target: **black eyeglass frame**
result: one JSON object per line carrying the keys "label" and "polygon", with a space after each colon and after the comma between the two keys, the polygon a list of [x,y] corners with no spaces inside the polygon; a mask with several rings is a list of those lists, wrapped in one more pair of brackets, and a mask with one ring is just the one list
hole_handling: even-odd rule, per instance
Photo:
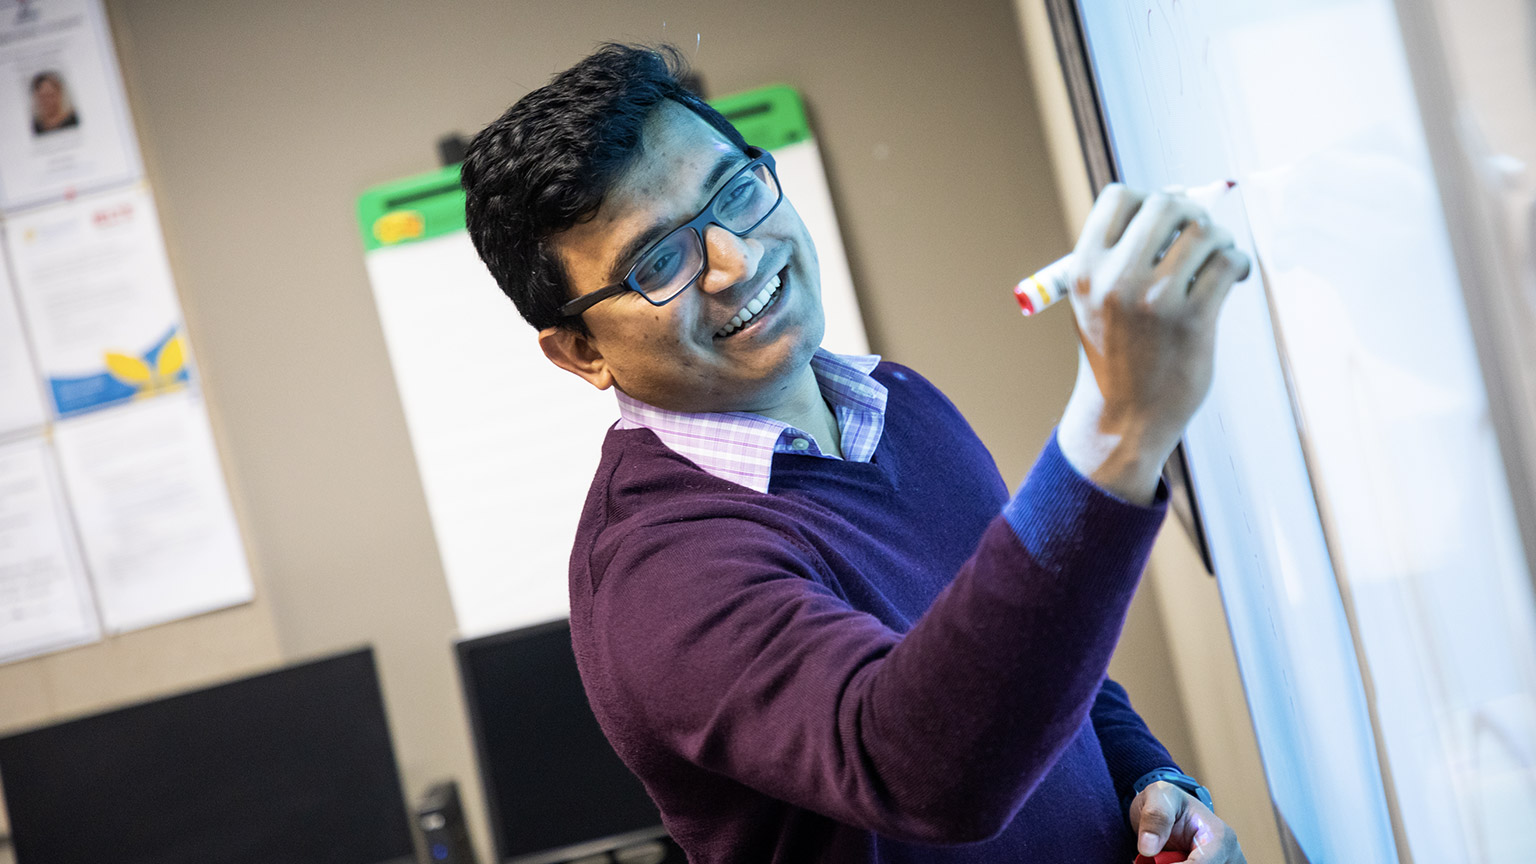
{"label": "black eyeglass frame", "polygon": [[[664,235],[638,255],[623,281],[586,293],[563,304],[558,311],[563,318],[577,317],[597,303],[628,291],[634,291],[653,306],[664,306],[688,289],[708,268],[708,248],[704,238],[704,230],[710,225],[715,225],[739,237],[746,236],[770,218],[784,200],[783,188],[777,174],[775,161],[769,151],[749,146],[745,152],[752,160],[732,174],[697,215],[693,219]],[[700,246],[701,260],[699,271],[672,294],[661,300],[654,300],[640,288],[635,272],[650,252],[680,232],[694,230]],[[745,229],[738,231],[728,228],[715,218],[715,206],[719,197],[741,175],[752,170],[759,165],[766,165],[777,190],[777,199],[762,217]]]}

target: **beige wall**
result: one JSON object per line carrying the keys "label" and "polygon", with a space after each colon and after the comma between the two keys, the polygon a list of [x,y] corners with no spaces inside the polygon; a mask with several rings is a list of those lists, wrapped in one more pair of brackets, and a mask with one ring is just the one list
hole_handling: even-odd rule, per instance
{"label": "beige wall", "polygon": [[[959,0],[949,3],[795,0],[753,5],[710,2],[413,2],[366,0],[249,3],[106,0],[180,290],[256,574],[257,603],[0,669],[0,727],[14,728],[366,642],[375,645],[408,796],[443,776],[457,777],[465,790],[482,856],[488,852],[471,752],[451,655],[452,613],[365,272],[352,206],[364,187],[434,168],[434,140],[448,131],[472,132],[602,40],[674,40],[685,47],[715,94],[782,80],[804,92],[821,145],[875,350],[920,369],[948,392],[993,449],[1005,476],[1020,479],[1048,434],[1071,386],[1076,338],[1066,309],[1023,322],[1007,292],[1017,277],[1065,252],[1071,246],[1013,8],[1006,0]],[[1151,594],[1137,601],[1116,670],[1154,726],[1186,765],[1199,762],[1167,663],[1164,618]]]}

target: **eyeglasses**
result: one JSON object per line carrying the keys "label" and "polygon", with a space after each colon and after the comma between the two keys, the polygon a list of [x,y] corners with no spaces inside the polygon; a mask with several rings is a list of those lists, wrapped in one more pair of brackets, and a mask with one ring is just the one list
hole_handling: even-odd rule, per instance
{"label": "eyeglasses", "polygon": [[748,147],[747,154],[752,160],[735,173],[714,195],[700,213],[653,244],[639,257],[622,282],[589,292],[566,303],[559,310],[563,317],[577,317],[596,303],[627,291],[637,292],[654,306],[668,303],[691,285],[708,266],[704,231],[711,225],[716,225],[739,237],[748,235],[771,215],[783,199],[772,155],[758,148]]}

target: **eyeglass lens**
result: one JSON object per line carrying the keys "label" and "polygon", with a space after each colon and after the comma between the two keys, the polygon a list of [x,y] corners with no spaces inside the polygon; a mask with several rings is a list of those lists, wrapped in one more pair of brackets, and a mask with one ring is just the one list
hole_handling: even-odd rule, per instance
{"label": "eyeglass lens", "polygon": [[[681,229],[665,237],[638,261],[631,274],[634,282],[648,298],[659,302],[668,299],[688,286],[703,270],[704,252],[699,229]],[[739,236],[751,231],[770,213],[781,195],[772,171],[764,164],[757,164],[733,177],[713,200],[714,219],[721,226]]]}

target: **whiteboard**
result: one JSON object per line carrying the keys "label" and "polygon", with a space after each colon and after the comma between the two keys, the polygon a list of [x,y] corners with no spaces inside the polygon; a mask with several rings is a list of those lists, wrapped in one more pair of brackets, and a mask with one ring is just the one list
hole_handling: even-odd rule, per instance
{"label": "whiteboard", "polygon": [[1214,389],[1185,437],[1192,476],[1276,810],[1293,857],[1315,862],[1525,861],[1536,800],[1536,605],[1411,79],[1391,0],[1156,0],[1077,3],[1111,150],[1122,180],[1141,189],[1234,177],[1240,187],[1213,210],[1260,266],[1232,295],[1220,323]]}

